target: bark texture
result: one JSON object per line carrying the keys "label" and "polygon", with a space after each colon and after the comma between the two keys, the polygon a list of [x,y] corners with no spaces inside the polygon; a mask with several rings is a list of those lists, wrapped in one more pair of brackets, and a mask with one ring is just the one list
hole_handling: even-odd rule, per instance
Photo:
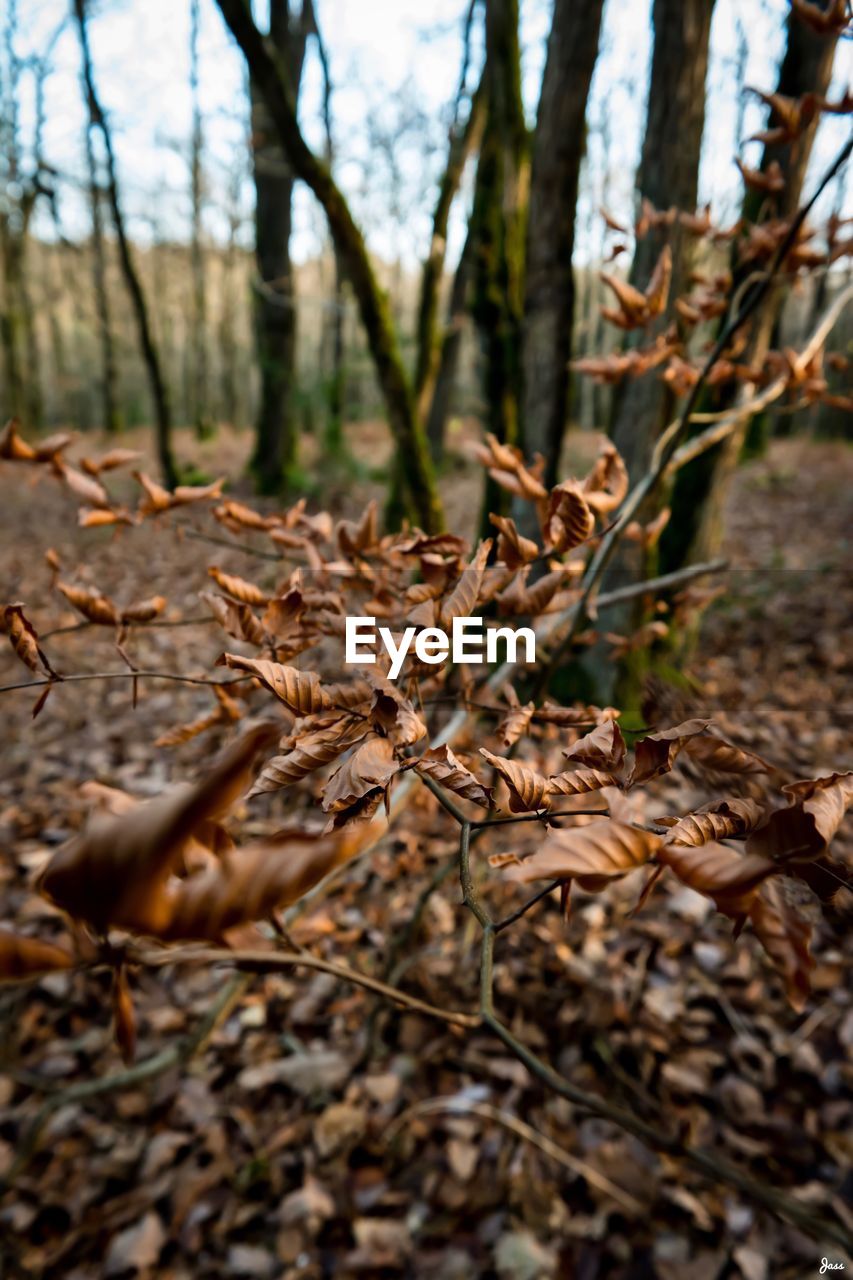
{"label": "bark texture", "polygon": [[579,6],[572,0],[556,0],[538,111],[533,150],[527,236],[523,347],[523,416],[525,448],[529,456],[538,451],[546,458],[546,484],[557,483],[560,452],[568,413],[569,379],[575,294],[572,266],[575,216],[580,171],[585,145],[585,113],[590,84],[598,50],[603,0],[591,0]]}
{"label": "bark texture", "polygon": [[[276,127],[250,65],[253,166],[256,196],[255,223],[257,283],[255,302],[255,330],[261,387],[252,467],[259,492],[276,493],[285,487],[288,474],[296,462],[297,436],[293,396],[295,380],[297,321],[290,245],[294,172],[279,140]],[[304,9],[297,18],[290,14],[288,0],[271,0],[269,39],[286,69],[294,96],[298,98],[307,34]]]}
{"label": "bark texture", "polygon": [[[487,98],[487,113],[477,172],[472,219],[474,242],[474,317],[481,335],[484,360],[484,378],[489,430],[502,442],[520,445],[521,335],[523,305],[525,224],[529,178],[528,140],[521,94],[518,0],[487,0],[485,82]],[[507,510],[506,492],[487,479],[482,527],[490,530],[488,514]]]}

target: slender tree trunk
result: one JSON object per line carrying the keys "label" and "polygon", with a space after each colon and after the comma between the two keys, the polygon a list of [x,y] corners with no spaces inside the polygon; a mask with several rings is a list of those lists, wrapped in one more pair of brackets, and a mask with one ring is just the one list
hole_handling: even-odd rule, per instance
{"label": "slender tree trunk", "polygon": [[[705,114],[705,89],[713,0],[653,0],[654,45],[644,141],[636,183],[639,197],[661,210],[674,208],[692,213],[696,207],[700,158]],[[627,381],[617,387],[612,403],[611,436],[625,461],[633,484],[646,472],[656,442],[672,416],[674,400],[668,386],[654,373]],[[693,246],[676,217],[667,225],[650,228],[637,244],[629,278],[634,287],[645,289],[666,244],[672,252],[672,272],[668,305],[657,322],[630,335],[634,345],[645,344],[675,321],[674,302],[687,283]],[[583,665],[595,685],[595,696],[632,709],[636,707],[650,659],[647,649],[630,651],[623,660],[614,661],[609,645],[601,640],[584,655]],[[622,541],[604,578],[612,588],[642,577],[650,568],[650,557],[640,544]],[[610,612],[608,622],[613,631],[630,634],[643,622],[644,601],[635,601]],[[649,502],[637,515],[641,521],[651,516],[655,506]]]}
{"label": "slender tree trunk", "polygon": [[523,416],[525,449],[529,456],[539,451],[546,459],[545,484],[557,483],[559,461],[568,412],[569,378],[575,298],[572,264],[575,216],[580,172],[585,146],[585,115],[590,83],[598,51],[603,0],[589,0],[580,6],[573,0],[556,0],[534,136],[527,238],[523,350]]}
{"label": "slender tree trunk", "polygon": [[218,331],[222,419],[233,427],[238,425],[238,381],[236,340],[234,319],[237,303],[234,279],[236,270],[238,217],[235,211],[230,220],[229,237],[223,260],[221,302]]}
{"label": "slender tree trunk", "polygon": [[354,290],[396,445],[406,453],[407,483],[418,516],[428,532],[439,532],[444,520],[423,427],[417,416],[412,388],[401,359],[397,337],[385,299],[374,274],[364,240],[330,171],[306,144],[297,121],[294,98],[285,63],[270,50],[253,21],[246,0],[216,0],[246,59],[257,87],[266,104],[296,176],[305,181],[324,209],[341,261]]}
{"label": "slender tree trunk", "polygon": [[[267,493],[281,492],[296,461],[298,429],[294,411],[297,323],[296,302],[290,250],[294,172],[280,142],[261,88],[255,81],[250,67],[253,155],[256,202],[255,220],[258,285],[255,303],[255,329],[261,388],[252,465],[259,491]],[[294,97],[298,99],[307,32],[304,12],[297,18],[290,14],[288,0],[271,0],[269,41],[285,66]]]}
{"label": "slender tree trunk", "polygon": [[[713,0],[653,0],[654,46],[645,137],[637,180],[637,193],[658,209],[677,208],[692,213],[696,206],[701,148],[705,115],[705,88]],[[646,471],[654,444],[671,417],[674,400],[667,385],[655,374],[625,381],[615,392],[611,435],[624,458],[633,482]],[[652,228],[637,243],[629,281],[638,288],[645,288],[664,245],[671,245],[673,264],[668,307],[653,329],[637,330],[632,340],[639,346],[673,322],[673,302],[684,289],[690,269],[693,243],[676,219],[669,227]]]}
{"label": "slender tree trunk", "polygon": [[92,121],[90,115],[84,130],[92,227],[91,242],[94,295],[101,351],[101,383],[103,420],[105,429],[111,433],[120,431],[122,426],[117,395],[117,369],[112,321],[106,275],[106,253],[101,200],[102,194],[98,180],[96,160],[92,135]]}
{"label": "slender tree trunk", "polygon": [[126,233],[119,195],[116,167],[110,131],[96,94],[86,21],[85,0],[74,0],[74,9],[82,51],[84,84],[91,125],[100,129],[105,150],[107,171],[107,188],[118,244],[120,262],[135,316],[141,349],[149,380],[155,412],[158,457],[165,482],[171,487],[177,482],[177,475],[171,444],[171,414],[168,393],[142,287]]}
{"label": "slender tree trunk", "polygon": [[[439,434],[435,420],[430,431],[431,410],[444,345],[438,333],[439,292],[444,270],[449,218],[453,202],[458,191],[468,159],[478,149],[485,121],[485,86],[482,80],[471,100],[468,118],[463,128],[451,131],[447,162],[439,187],[439,192],[434,212],[430,249],[423,266],[417,316],[415,392],[419,417],[427,422],[427,432],[433,461],[439,462],[443,447],[443,427]],[[402,512],[403,474],[401,457],[398,453],[392,475],[392,490],[388,503],[391,520],[395,520]]]}
{"label": "slender tree trunk", "polygon": [[334,256],[334,284],[330,314],[331,366],[328,376],[326,419],[324,429],[324,448],[331,457],[341,457],[344,445],[343,435],[346,373],[345,364],[345,322],[346,316],[344,279],[339,258],[335,251]]}
{"label": "slender tree trunk", "polygon": [[192,412],[196,435],[202,439],[210,436],[213,431],[209,400],[207,287],[204,255],[202,217],[203,211],[203,130],[199,94],[199,55],[200,9],[199,0],[191,0],[190,57],[190,86],[192,102],[192,128],[190,165],[192,222],[191,245],[192,309]]}
{"label": "slender tree trunk", "polygon": [[432,457],[439,463],[444,455],[446,425],[449,417],[452,397],[456,384],[461,346],[469,309],[469,298],[472,276],[473,241],[469,230],[455,273],[448,305],[448,312],[440,349],[438,364],[427,420],[427,431]]}
{"label": "slender tree trunk", "polygon": [[[485,360],[485,386],[489,430],[503,443],[521,445],[520,403],[521,387],[521,345],[524,278],[524,227],[529,176],[528,143],[521,91],[518,0],[487,0],[485,81],[487,98],[487,115],[478,163],[472,220],[475,243],[474,316],[480,332]],[[488,477],[481,526],[490,532],[489,513],[508,510],[508,495]]]}
{"label": "slender tree trunk", "polygon": [[[674,569],[690,559],[718,553],[723,534],[722,514],[730,481],[736,468],[750,424],[744,420],[720,446],[705,453],[679,471],[672,498],[672,517],[661,544],[661,564]],[[746,191],[742,211],[744,235],[755,222],[771,218],[790,219],[799,207],[818,122],[818,114],[793,141],[766,144],[760,166],[764,172],[775,161],[779,163],[785,180],[785,189],[776,197],[757,191]],[[811,91],[825,96],[830,84],[837,37],[817,34],[791,11],[788,16],[786,49],[779,73],[777,92],[793,99]],[[785,298],[784,282],[769,291],[753,321],[749,345],[741,360],[760,365],[766,357]],[[733,404],[739,388],[729,385],[698,407],[705,409],[725,409]],[[738,288],[754,267],[738,265],[738,242],[733,246],[734,288]],[[829,0],[820,0],[820,7],[826,8]]]}

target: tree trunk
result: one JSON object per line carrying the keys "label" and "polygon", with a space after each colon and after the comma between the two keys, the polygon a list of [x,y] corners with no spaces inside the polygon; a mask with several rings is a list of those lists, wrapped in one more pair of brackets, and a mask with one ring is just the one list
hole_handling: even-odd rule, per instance
{"label": "tree trunk", "polygon": [[[638,196],[660,210],[695,211],[705,111],[705,89],[713,0],[653,0],[654,43],[645,134],[636,185]],[[674,398],[668,386],[654,373],[627,381],[617,387],[612,401],[611,435],[627,466],[632,485],[648,470],[654,446],[673,414]],[[672,251],[672,272],[668,304],[655,324],[632,332],[628,343],[643,346],[677,319],[673,303],[686,286],[693,248],[677,217],[668,226],[652,227],[637,242],[629,280],[637,289],[645,289],[666,244]],[[632,651],[616,662],[608,644],[601,640],[584,655],[583,666],[594,682],[595,696],[633,710],[637,705],[650,658],[646,649]],[[604,578],[610,589],[641,578],[651,571],[651,557],[639,544],[622,541]],[[643,622],[644,601],[638,600],[614,609],[608,616],[608,627],[616,633],[632,634]],[[651,517],[655,506],[652,500],[637,512],[640,522]]]}
{"label": "tree trunk", "polygon": [[[585,146],[585,118],[587,98],[598,50],[603,0],[590,0],[580,6],[572,0],[556,0],[534,136],[527,238],[523,346],[523,416],[525,449],[529,457],[539,451],[546,459],[545,484],[551,486],[557,482],[560,453],[568,414],[569,379],[575,295],[572,265],[575,214],[581,165]],[[532,504],[523,505],[529,514]]]}
{"label": "tree trunk", "polygon": [[[473,313],[480,332],[485,360],[485,387],[489,429],[502,443],[520,444],[521,335],[524,279],[524,234],[529,166],[528,141],[521,92],[518,0],[487,0],[485,82],[487,98],[487,114],[477,170],[472,221],[474,240],[474,296]],[[491,531],[488,513],[508,510],[508,496],[489,476],[486,485],[482,524],[484,531]]]}
{"label": "tree trunk", "polygon": [[84,133],[89,186],[90,205],[92,222],[92,261],[94,293],[102,360],[101,373],[102,409],[104,428],[111,433],[119,432],[122,426],[117,393],[117,370],[112,322],[106,276],[106,260],[102,208],[102,194],[98,180],[96,161],[92,136],[92,116],[87,119]]}
{"label": "tree trunk", "polygon": [[[266,493],[281,492],[296,461],[298,429],[294,413],[297,319],[290,246],[294,173],[277,137],[275,124],[250,67],[253,161],[256,201],[255,222],[258,283],[255,301],[255,328],[261,387],[252,466],[259,491]],[[307,34],[303,12],[297,18],[290,15],[288,0],[271,0],[269,39],[285,66],[294,96],[298,98]]]}
{"label": "tree trunk", "polygon": [[[706,452],[678,472],[672,500],[672,517],[661,544],[661,563],[668,568],[677,568],[688,560],[716,554],[722,542],[722,512],[729,484],[741,454],[750,422],[744,420],[721,445]],[[785,189],[775,198],[756,191],[746,191],[742,209],[744,234],[754,222],[768,218],[790,219],[799,206],[819,118],[817,114],[793,142],[765,144],[760,168],[765,171],[773,161],[778,161],[786,181]],[[837,37],[817,34],[791,11],[788,16],[786,51],[780,68],[777,92],[795,99],[810,91],[825,96],[830,84]],[[758,365],[765,360],[785,297],[784,284],[778,284],[768,292],[753,321],[749,345],[740,360]],[[701,409],[723,410],[733,405],[739,387],[729,385],[700,405]],[[733,247],[734,289],[738,288],[754,267],[737,267],[737,241]],[[827,8],[827,0],[821,0],[821,8]]]}
{"label": "tree trunk", "polygon": [[154,405],[158,454],[164,480],[171,488],[177,483],[177,473],[171,446],[171,414],[167,387],[163,376],[159,354],[151,327],[147,306],[126,233],[119,195],[116,167],[110,131],[96,94],[86,23],[85,0],[73,0],[82,54],[84,84],[91,126],[100,129],[105,149],[107,172],[107,189],[118,243],[120,263],[134,312],[143,357],[149,380]]}
{"label": "tree trunk", "polygon": [[[705,88],[713,0],[653,0],[654,47],[645,135],[637,181],[637,192],[657,209],[677,208],[692,213],[697,201],[699,166],[705,114]],[[674,399],[667,385],[655,374],[625,381],[615,393],[611,434],[626,463],[633,483],[647,470],[654,444],[672,416]],[[644,344],[673,321],[673,302],[683,290],[690,270],[692,244],[677,219],[668,227],[651,228],[637,243],[629,282],[644,290],[665,243],[672,248],[673,266],[668,306],[654,328],[634,331],[633,344]]]}
{"label": "tree trunk", "polygon": [[208,385],[207,293],[203,243],[202,213],[203,209],[203,134],[199,92],[199,45],[200,11],[199,0],[191,0],[190,58],[190,86],[192,102],[192,126],[190,168],[192,219],[191,251],[192,301],[192,354],[191,397],[193,421],[198,439],[208,438],[213,432]]}
{"label": "tree trunk", "polygon": [[326,165],[309,149],[299,128],[295,108],[295,102],[284,63],[264,40],[253,21],[246,0],[216,0],[244,55],[258,90],[263,97],[296,176],[305,181],[324,209],[341,261],[355,293],[397,447],[406,453],[407,483],[418,516],[428,532],[438,532],[443,528],[444,519],[424,432],[415,410],[414,396],[401,359],[397,337],[385,299],[374,274],[362,234],[356,226],[347,203]]}
{"label": "tree trunk", "polygon": [[468,314],[472,267],[473,248],[470,229],[455,272],[448,305],[448,313],[441,345],[427,420],[427,433],[432,457],[437,462],[443,460],[446,426],[450,411],[451,400],[455,387],[463,335]]}

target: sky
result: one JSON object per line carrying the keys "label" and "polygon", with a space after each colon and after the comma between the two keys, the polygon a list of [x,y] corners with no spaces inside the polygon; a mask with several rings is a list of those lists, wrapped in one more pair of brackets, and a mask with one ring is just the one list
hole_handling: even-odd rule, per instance
{"label": "sky", "polygon": [[[461,29],[468,0],[314,0],[330,62],[337,176],[376,254],[412,265],[425,256],[431,213],[461,61]],[[189,227],[189,0],[91,0],[90,37],[98,91],[112,124],[125,204],[135,238],[186,238]],[[595,258],[601,243],[600,203],[620,217],[631,219],[634,175],[642,138],[651,51],[650,0],[606,0],[602,40],[588,108],[588,155],[578,212],[578,259]],[[722,222],[736,214],[742,185],[733,163],[739,126],[734,80],[739,37],[747,39],[747,84],[772,88],[783,45],[787,0],[716,0],[712,30],[705,140],[700,177],[700,204],[708,200]],[[60,209],[64,235],[86,236],[89,219],[82,185],[84,112],[79,88],[80,56],[68,0],[18,0],[17,54],[24,62],[20,115],[21,141],[31,145],[34,116],[34,75],[28,60],[43,53],[55,35],[45,93],[44,153],[60,173]],[[207,197],[204,219],[207,235],[220,239],[227,233],[227,208],[240,215],[243,242],[250,245],[252,194],[247,162],[248,130],[244,66],[213,0],[201,0],[200,97],[204,120]],[[534,122],[551,11],[549,0],[521,0],[524,98],[530,122]],[[326,238],[322,214],[303,188],[295,198],[293,252],[298,261],[316,255]],[[299,107],[303,128],[311,144],[323,148],[320,63],[310,47]],[[813,182],[843,143],[850,117],[823,117],[810,170]],[[838,46],[834,89],[836,97],[853,78],[853,41]],[[450,260],[462,247],[466,191],[451,223]],[[743,137],[764,125],[766,111],[750,97],[743,118]],[[758,162],[760,145],[748,142],[740,153],[748,164]],[[35,229],[46,236],[55,233],[45,208]],[[0,0],[0,22],[5,24],[11,0]],[[473,48],[474,68],[482,53],[479,37]],[[256,17],[264,21],[263,0],[256,0]],[[853,206],[853,182],[847,181],[847,204]],[[828,192],[824,212],[836,196]]]}

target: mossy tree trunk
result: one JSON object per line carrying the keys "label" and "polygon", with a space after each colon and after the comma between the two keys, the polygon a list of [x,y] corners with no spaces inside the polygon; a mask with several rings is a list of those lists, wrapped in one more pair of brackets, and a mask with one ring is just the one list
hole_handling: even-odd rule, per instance
{"label": "mossy tree trunk", "polygon": [[190,32],[190,86],[192,105],[192,124],[190,154],[191,217],[191,268],[192,286],[191,391],[192,413],[196,434],[201,440],[212,435],[214,426],[210,408],[209,379],[207,283],[202,224],[204,191],[203,176],[203,148],[204,142],[199,89],[200,0],[192,0]]}
{"label": "mossy tree trunk", "polygon": [[[478,164],[472,216],[472,234],[474,238],[474,281],[473,316],[480,332],[484,356],[484,370],[488,428],[501,442],[520,445],[521,359],[525,233],[529,172],[528,138],[521,92],[518,0],[486,0],[485,79],[487,111]],[[491,531],[488,513],[508,510],[508,495],[489,478],[486,483],[482,523],[484,531]]]}
{"label": "mossy tree trunk", "polygon": [[[274,493],[283,491],[296,462],[298,433],[294,402],[296,367],[297,314],[290,246],[294,176],[290,161],[283,150],[262,90],[253,77],[250,65],[253,169],[256,195],[255,224],[257,283],[255,298],[255,334],[261,386],[252,467],[259,492]],[[304,7],[298,16],[291,14],[288,0],[271,0],[269,39],[285,67],[294,95],[298,98],[307,37],[307,14]]]}
{"label": "mossy tree trunk", "polygon": [[376,280],[363,237],[342,194],[328,168],[307,145],[299,127],[286,65],[256,27],[246,0],[216,0],[227,23],[244,54],[257,89],[261,93],[294,172],[310,188],[324,210],[342,264],[351,283],[361,315],[396,446],[405,453],[407,487],[420,522],[430,533],[442,530],[444,519],[423,427],[417,417],[412,387],[402,362],[397,336],[386,299]]}

